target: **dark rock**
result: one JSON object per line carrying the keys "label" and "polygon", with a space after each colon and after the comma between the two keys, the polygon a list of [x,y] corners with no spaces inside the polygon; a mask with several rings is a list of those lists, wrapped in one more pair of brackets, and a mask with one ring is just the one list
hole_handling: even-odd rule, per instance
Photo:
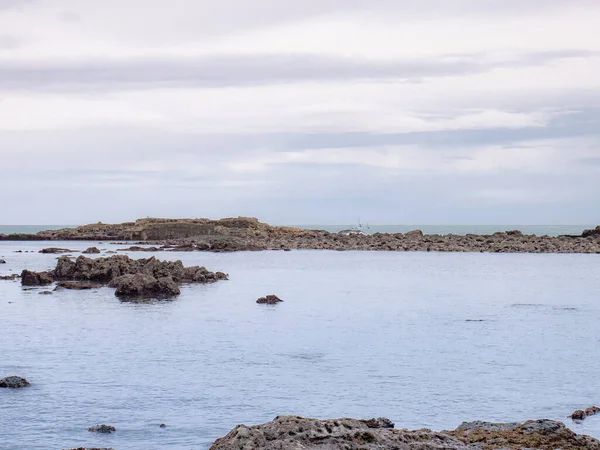
{"label": "dark rock", "polygon": [[273,305],[284,301],[275,295],[271,294],[264,297],[259,297],[261,298],[257,299],[256,303]]}
{"label": "dark rock", "polygon": [[6,264],[6,261],[4,259],[0,259],[0,264]]}
{"label": "dark rock", "polygon": [[16,376],[11,376],[0,379],[0,388],[6,388],[17,389],[26,387],[31,386],[30,382],[24,378]]}
{"label": "dark rock", "polygon": [[108,448],[104,447],[102,448],[94,447],[77,447],[79,448],[65,449],[62,450],[66,450],[116,450],[112,448]]}
{"label": "dark rock", "polygon": [[374,418],[362,421],[370,428],[394,428],[395,424],[390,420],[387,418],[381,417],[379,418]]}
{"label": "dark rock", "polygon": [[600,237],[600,225],[596,227],[596,228],[583,231],[582,236],[583,238],[590,237]]}
{"label": "dark rock", "polygon": [[166,428],[167,426],[167,425],[163,423],[158,427],[162,428]]}
{"label": "dark rock", "polygon": [[94,247],[90,247],[88,248],[81,253],[86,254],[98,254],[102,252],[98,249],[99,248]]}
{"label": "dark rock", "polygon": [[37,294],[41,295],[52,295],[52,293],[53,292],[49,291],[45,290],[47,291],[42,291]]}
{"label": "dark rock", "polygon": [[116,288],[115,295],[120,298],[125,299],[167,298],[175,297],[181,293],[179,287],[172,277],[162,277],[158,279],[150,275],[139,273],[134,275],[126,274],[110,282],[110,286]]}
{"label": "dark rock", "polygon": [[21,284],[24,286],[42,286],[52,284],[54,280],[51,272],[33,272],[28,270],[24,270],[21,274]]}
{"label": "dark rock", "polygon": [[102,424],[103,425],[98,425],[92,426],[88,428],[88,431],[92,432],[108,434],[116,431],[116,429],[114,426]]}
{"label": "dark rock", "polygon": [[59,248],[52,247],[50,248],[46,248],[39,251],[39,253],[48,254],[72,253],[74,250]]}

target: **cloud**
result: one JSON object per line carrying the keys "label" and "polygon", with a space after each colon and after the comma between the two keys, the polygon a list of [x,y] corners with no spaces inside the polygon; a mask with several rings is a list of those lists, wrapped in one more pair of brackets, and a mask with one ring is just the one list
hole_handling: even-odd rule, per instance
{"label": "cloud", "polygon": [[587,58],[600,56],[600,52],[575,49],[515,55],[499,59],[483,54],[448,56],[425,59],[396,59],[388,60],[347,57],[336,55],[300,54],[242,54],[218,55],[193,58],[165,58],[98,60],[67,62],[0,62],[0,89],[11,89],[80,90],[120,90],[145,88],[250,86],[305,82],[368,81],[420,82],[425,78],[455,76],[482,73],[501,68],[515,68],[542,65],[569,58]]}

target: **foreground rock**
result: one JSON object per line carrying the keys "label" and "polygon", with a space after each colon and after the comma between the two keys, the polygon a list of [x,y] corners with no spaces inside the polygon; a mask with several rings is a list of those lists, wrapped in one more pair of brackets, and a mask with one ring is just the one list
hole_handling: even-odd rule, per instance
{"label": "foreground rock", "polygon": [[305,418],[297,416],[279,416],[272,421],[261,425],[250,426],[238,425],[226,436],[215,441],[210,450],[313,450],[410,450],[472,450],[515,449],[537,448],[547,450],[561,449],[566,450],[584,449],[595,450],[600,449],[600,441],[584,435],[577,435],[560,422],[545,419],[520,423],[504,423],[496,424],[484,422],[464,423],[454,431],[436,432],[428,429],[410,430],[393,428],[394,424],[385,418],[365,420],[343,418],[322,420]]}
{"label": "foreground rock", "polygon": [[134,260],[125,255],[115,255],[110,257],[93,259],[81,255],[74,261],[65,256],[60,257],[54,270],[47,272],[33,272],[26,270],[21,274],[23,286],[40,286],[58,281],[57,289],[93,289],[106,285],[117,289],[115,293],[118,297],[126,299],[139,298],[167,298],[176,296],[180,294],[179,283],[211,283],[221,280],[225,280],[229,278],[224,272],[211,272],[200,266],[184,267],[182,261],[161,261],[153,257],[145,259]]}
{"label": "foreground rock", "polygon": [[259,297],[261,298],[257,299],[256,303],[274,305],[278,303],[279,303],[284,301],[275,295],[271,294],[264,297]]}
{"label": "foreground rock", "polygon": [[88,428],[88,431],[93,432],[107,434],[109,434],[116,431],[116,429],[114,426],[102,424],[103,425],[98,425],[92,426]]}
{"label": "foreground rock", "polygon": [[580,421],[585,419],[586,417],[594,415],[600,413],[600,407],[594,406],[587,408],[584,410],[577,410],[572,413],[569,417],[573,419],[575,421],[579,420]]}
{"label": "foreground rock", "polygon": [[23,270],[21,274],[21,284],[24,286],[43,286],[51,284],[54,282],[53,274],[47,271],[43,272],[34,272],[27,270]]}
{"label": "foreground rock", "polygon": [[116,288],[115,295],[120,298],[125,299],[152,298],[169,298],[174,297],[180,294],[180,289],[178,285],[172,277],[166,277],[156,278],[150,275],[140,273],[133,275],[124,275],[111,281],[110,286]]}
{"label": "foreground rock", "polygon": [[17,389],[32,386],[30,382],[24,378],[16,376],[11,376],[0,379],[0,388]]}

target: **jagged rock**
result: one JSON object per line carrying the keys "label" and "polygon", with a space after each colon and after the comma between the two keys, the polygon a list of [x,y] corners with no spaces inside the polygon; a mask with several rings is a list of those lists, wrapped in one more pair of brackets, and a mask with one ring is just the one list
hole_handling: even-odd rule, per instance
{"label": "jagged rock", "polygon": [[110,286],[116,288],[115,296],[124,299],[157,298],[169,298],[174,297],[180,294],[180,289],[176,282],[170,277],[164,277],[158,278],[142,273],[138,273],[134,275],[124,275],[112,281]]}
{"label": "jagged rock", "polygon": [[586,417],[594,415],[600,413],[600,407],[594,406],[587,408],[584,410],[577,410],[572,413],[569,417],[575,421],[580,420],[584,420]]}
{"label": "jagged rock", "polygon": [[81,253],[85,254],[98,254],[102,252],[96,247],[90,247],[88,248]]}
{"label": "jagged rock", "polygon": [[600,225],[594,228],[595,229],[584,230],[582,234],[582,237],[586,238],[587,237],[600,237]]}
{"label": "jagged rock", "polygon": [[39,251],[39,253],[48,254],[50,254],[71,253],[75,251],[69,249],[50,247],[52,248],[46,248]]}
{"label": "jagged rock", "polygon": [[4,259],[0,259],[0,264],[6,264],[6,261]]}
{"label": "jagged rock", "polygon": [[55,281],[54,280],[51,272],[34,272],[27,270],[23,270],[21,274],[21,284],[24,286],[43,286],[51,284]]}
{"label": "jagged rock", "polygon": [[17,376],[11,376],[0,379],[0,388],[4,388],[17,389],[26,387],[31,386],[30,382],[24,378]]}
{"label": "jagged rock", "polygon": [[257,299],[256,303],[273,305],[284,301],[275,295],[271,294],[264,297],[259,297],[261,298]]}
{"label": "jagged rock", "polygon": [[385,418],[364,420],[343,418],[322,420],[305,418],[297,416],[279,416],[272,421],[261,425],[250,426],[238,425],[224,437],[216,440],[210,450],[385,450],[484,450],[504,449],[516,450],[537,448],[547,450],[561,449],[566,450],[600,450],[600,441],[590,437],[576,434],[561,423],[545,419],[520,423],[496,423],[478,422],[464,423],[454,431],[437,432],[427,429],[413,430],[391,428],[392,422]]}
{"label": "jagged rock", "polygon": [[182,282],[188,282],[211,283],[220,280],[228,280],[228,275],[222,272],[218,272],[214,273],[209,271],[204,267],[196,266],[192,266],[184,268],[182,276]]}
{"label": "jagged rock", "polygon": [[116,431],[116,429],[114,426],[102,424],[103,425],[98,425],[92,426],[88,428],[88,431],[92,432],[108,434]]}

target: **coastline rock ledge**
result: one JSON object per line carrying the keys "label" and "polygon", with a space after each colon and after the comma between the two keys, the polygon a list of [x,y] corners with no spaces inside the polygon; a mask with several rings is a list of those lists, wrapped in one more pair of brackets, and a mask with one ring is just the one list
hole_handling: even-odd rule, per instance
{"label": "coastline rock ledge", "polygon": [[273,421],[260,425],[250,426],[238,425],[230,433],[214,442],[210,450],[356,450],[484,450],[507,449],[515,450],[534,449],[553,450],[600,449],[600,441],[589,436],[576,434],[560,422],[544,419],[510,423],[466,422],[459,426],[456,430],[436,432],[428,429],[410,430],[393,428],[394,424],[386,418],[363,420],[346,418],[321,420],[292,416],[278,416]]}

